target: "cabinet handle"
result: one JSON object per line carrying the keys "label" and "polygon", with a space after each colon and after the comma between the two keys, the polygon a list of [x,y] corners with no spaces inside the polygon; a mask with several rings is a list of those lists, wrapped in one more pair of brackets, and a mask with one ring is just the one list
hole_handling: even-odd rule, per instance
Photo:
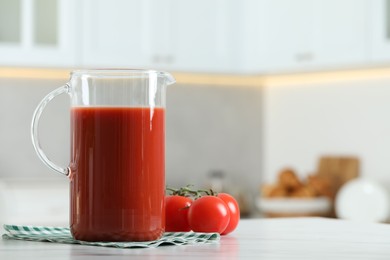
{"label": "cabinet handle", "polygon": [[157,63],[158,65],[158,63],[171,64],[174,62],[174,56],[170,55],[163,56],[159,55],[153,55],[152,57],[152,61],[153,63]]}
{"label": "cabinet handle", "polygon": [[159,55],[153,55],[152,60],[153,63],[160,63],[161,61],[161,56]]}
{"label": "cabinet handle", "polygon": [[172,55],[169,55],[165,56],[165,60],[164,58],[165,63],[170,64],[172,64],[174,61],[174,57]]}
{"label": "cabinet handle", "polygon": [[295,56],[295,60],[299,62],[305,62],[312,61],[314,58],[314,54],[310,52],[305,52],[301,53],[297,53]]}

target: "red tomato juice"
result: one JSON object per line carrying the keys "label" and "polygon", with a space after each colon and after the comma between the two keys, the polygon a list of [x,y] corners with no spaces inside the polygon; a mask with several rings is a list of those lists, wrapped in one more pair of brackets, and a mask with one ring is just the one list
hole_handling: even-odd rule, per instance
{"label": "red tomato juice", "polygon": [[70,226],[72,234],[76,239],[88,241],[145,241],[158,239],[164,233],[165,221],[164,204],[165,182],[165,108],[99,107],[74,107],[71,111],[71,161],[70,168],[71,190],[70,194],[71,198]]}

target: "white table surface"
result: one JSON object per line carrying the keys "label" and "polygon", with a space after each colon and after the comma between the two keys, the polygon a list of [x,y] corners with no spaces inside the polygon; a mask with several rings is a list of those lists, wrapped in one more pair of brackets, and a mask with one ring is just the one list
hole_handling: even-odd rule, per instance
{"label": "white table surface", "polygon": [[39,259],[131,259],[193,259],[311,259],[363,259],[367,260],[376,259],[390,259],[390,224],[359,223],[350,221],[320,218],[285,218],[283,219],[264,219],[242,220],[236,231],[222,238],[219,244],[207,245],[166,246],[157,248],[141,249],[122,249],[49,243],[45,242],[33,242],[10,240],[0,240],[0,260]]}

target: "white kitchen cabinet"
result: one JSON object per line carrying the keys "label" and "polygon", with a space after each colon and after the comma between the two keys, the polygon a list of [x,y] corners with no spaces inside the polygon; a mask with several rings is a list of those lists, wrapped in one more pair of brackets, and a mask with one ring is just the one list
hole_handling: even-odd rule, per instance
{"label": "white kitchen cabinet", "polygon": [[215,0],[200,0],[196,1],[184,0],[170,0],[171,8],[170,23],[167,27],[171,38],[169,42],[169,55],[168,64],[171,69],[189,71],[225,72],[230,71],[234,68],[235,56],[237,52],[237,41],[239,40],[236,36],[236,25],[240,18],[236,14],[236,8],[237,1]]}
{"label": "white kitchen cabinet", "polygon": [[313,63],[313,50],[311,44],[311,22],[314,17],[314,1],[310,0],[297,0],[293,1],[285,0],[246,0],[246,5],[242,14],[244,21],[242,27],[246,30],[242,34],[243,41],[240,50],[244,53],[242,63],[244,71],[257,72],[267,72],[299,67],[305,66],[301,64]]}
{"label": "white kitchen cabinet", "polygon": [[372,0],[370,8],[370,24],[369,22],[370,29],[369,45],[370,47],[371,55],[370,57],[372,62],[377,63],[390,63],[390,0]]}
{"label": "white kitchen cabinet", "polygon": [[23,66],[74,66],[76,61],[75,45],[76,41],[75,37],[77,33],[75,29],[75,21],[73,18],[75,8],[73,0],[0,0],[0,65]]}
{"label": "white kitchen cabinet", "polygon": [[337,68],[349,65],[360,65],[368,61],[367,42],[367,9],[369,5],[369,0],[297,0],[293,1],[285,0],[247,0],[244,11],[246,15],[243,27],[246,31],[242,36],[244,40],[240,48],[244,54],[241,63],[241,70],[248,72],[277,72],[307,70],[326,68]]}
{"label": "white kitchen cabinet", "polygon": [[328,67],[354,66],[363,64],[369,60],[369,53],[367,48],[368,28],[368,10],[371,0],[321,0],[316,11],[317,16],[314,22],[314,28],[318,37],[315,37],[314,46],[318,60],[319,66]]}
{"label": "white kitchen cabinet", "polygon": [[83,66],[98,66],[149,67],[172,70],[221,72],[231,69],[233,64],[233,48],[235,36],[230,29],[234,27],[234,11],[230,1],[218,0],[200,0],[195,2],[187,0],[165,0],[157,1],[143,0],[118,0],[114,2],[107,0],[85,0],[83,4],[82,26],[83,36],[82,62]]}
{"label": "white kitchen cabinet", "polygon": [[149,64],[152,51],[151,35],[152,31],[151,19],[152,1],[148,0],[118,0],[114,1],[106,0],[85,0],[81,2],[82,4],[82,13],[80,20],[82,27],[81,66],[94,67],[100,66],[107,67],[143,67]]}
{"label": "white kitchen cabinet", "polygon": [[356,67],[377,62],[385,63],[390,61],[390,35],[389,0],[200,0],[196,1],[184,0],[81,0],[0,0],[0,65],[30,66],[83,67],[110,67],[149,68],[191,72],[244,73],[275,73]]}

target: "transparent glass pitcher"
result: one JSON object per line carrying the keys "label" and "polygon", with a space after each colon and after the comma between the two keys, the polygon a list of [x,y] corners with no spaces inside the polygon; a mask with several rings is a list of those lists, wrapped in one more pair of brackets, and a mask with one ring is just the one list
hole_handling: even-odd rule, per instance
{"label": "transparent glass pitcher", "polygon": [[[31,132],[34,147],[39,157],[49,168],[69,177],[70,181],[70,228],[75,239],[89,241],[142,241],[155,240],[162,236],[165,226],[164,200],[165,188],[165,106],[166,86],[175,83],[174,78],[168,73],[149,70],[79,70],[71,73],[70,81],[46,96],[37,107],[33,116]],[[39,119],[46,105],[56,96],[63,93],[69,94],[71,102],[71,132],[71,157],[69,167],[61,167],[52,162],[44,153],[39,143],[38,132]]]}

